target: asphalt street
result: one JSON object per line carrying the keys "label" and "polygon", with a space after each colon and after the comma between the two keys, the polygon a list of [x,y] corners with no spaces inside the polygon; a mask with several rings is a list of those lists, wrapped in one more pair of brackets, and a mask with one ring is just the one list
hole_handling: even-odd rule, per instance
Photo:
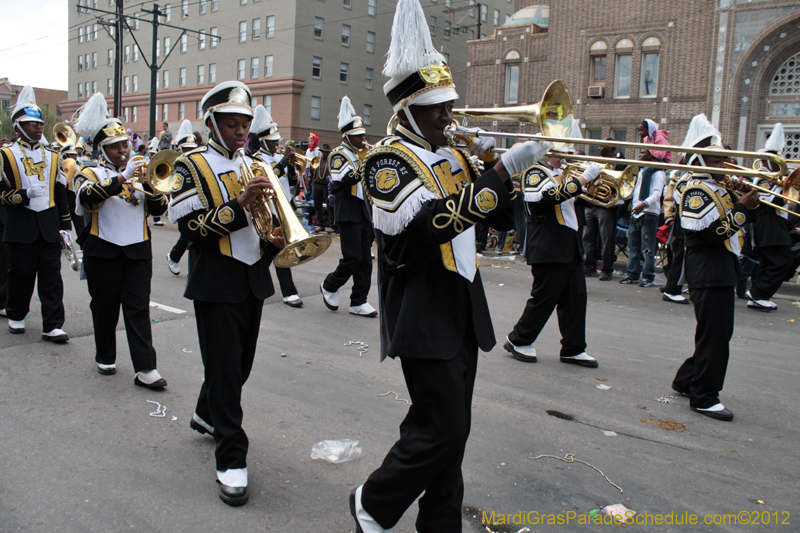
{"label": "asphalt street", "polygon": [[[379,321],[347,314],[350,283],[343,288],[341,309],[334,314],[323,305],[318,285],[340,258],[338,239],[323,257],[292,270],[305,307],[296,310],[283,304],[279,294],[266,301],[254,370],[243,392],[244,424],[250,440],[248,459],[250,502],[242,508],[227,507],[217,496],[212,439],[194,432],[188,426],[203,375],[192,303],[184,298],[186,256],[181,276],[172,276],[163,258],[179,235],[176,226],[153,228],[154,267],[151,300],[166,307],[150,309],[160,371],[170,385],[161,393],[136,387],[121,319],[118,334],[118,373],[110,377],[96,373],[88,292],[85,284],[64,264],[67,345],[57,346],[40,340],[41,322],[38,297],[34,296],[26,335],[12,335],[0,329],[0,532],[172,532],[251,531],[348,533],[354,529],[347,502],[349,492],[377,468],[397,436],[407,405],[388,392],[407,398],[398,362],[379,363]],[[520,315],[532,284],[527,266],[506,256],[481,258],[481,270],[499,344],[480,358],[471,432],[464,464],[464,532],[598,531],[598,525],[537,525],[537,515],[580,515],[618,502],[642,516],[697,514],[698,526],[630,525],[641,531],[800,531],[800,469],[797,407],[800,357],[800,285],[783,285],[775,313],[748,310],[743,300],[736,301],[736,326],[722,402],[736,414],[733,423],[718,422],[689,411],[687,398],[677,397],[669,386],[680,363],[692,353],[695,322],[692,307],[662,302],[659,290],[588,278],[588,352],[601,362],[598,370],[560,364],[557,319],[553,316],[537,344],[538,364],[516,362],[502,347],[503,340]],[[364,453],[357,459],[337,465],[310,458],[312,446],[323,439],[358,439]],[[414,533],[415,505],[394,529],[395,533]],[[483,511],[500,523],[507,514],[512,524],[480,526]],[[733,514],[740,520],[770,522],[759,526],[730,525]],[[729,525],[706,525],[704,519],[723,521]],[[356,341],[368,344],[368,351],[360,354]],[[378,307],[374,284],[369,301]],[[573,453],[576,463],[560,460]]]}

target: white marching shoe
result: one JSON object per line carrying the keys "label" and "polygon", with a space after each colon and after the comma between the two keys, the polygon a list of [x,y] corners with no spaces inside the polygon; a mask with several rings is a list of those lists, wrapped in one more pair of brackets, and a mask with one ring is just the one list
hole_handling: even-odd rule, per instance
{"label": "white marching shoe", "polygon": [[47,332],[42,333],[42,339],[52,342],[60,344],[66,343],[69,339],[67,333],[61,329],[57,328]]}
{"label": "white marching shoe", "polygon": [[324,303],[327,308],[333,311],[338,310],[339,302],[339,291],[332,292],[326,291],[323,286],[323,284],[320,285],[320,290],[322,294]]}
{"label": "white marching shoe", "polygon": [[350,314],[367,317],[377,317],[378,313],[369,303],[365,303],[358,306],[351,306],[349,310]]}

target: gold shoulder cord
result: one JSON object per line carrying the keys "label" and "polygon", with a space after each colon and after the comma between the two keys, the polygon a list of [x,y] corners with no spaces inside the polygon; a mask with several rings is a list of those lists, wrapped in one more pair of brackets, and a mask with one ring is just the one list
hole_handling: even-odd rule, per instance
{"label": "gold shoulder cord", "polygon": [[[93,184],[97,184],[99,180],[90,169],[83,169],[79,171],[74,175],[73,182],[80,177],[84,178]],[[97,207],[93,209],[84,206],[84,211],[90,213],[94,214],[99,212],[100,208],[105,204],[101,203],[99,204],[95,204]]]}
{"label": "gold shoulder cord", "polygon": [[398,157],[410,166],[417,177],[428,190],[433,193],[439,195],[440,194],[432,178],[421,163],[402,149],[389,145],[377,146],[370,150],[358,171],[358,175],[370,204],[373,203],[365,178],[365,169],[368,163],[372,158],[384,155],[392,155]]}
{"label": "gold shoulder cord", "polygon": [[[200,174],[197,170],[196,165],[193,159],[197,157],[203,158],[201,154],[191,154],[188,156],[182,156],[177,159],[176,163],[183,160],[184,163],[189,170],[195,184],[195,188],[202,203],[206,210],[210,209],[209,204],[205,195],[203,187],[203,183],[200,179]],[[215,180],[214,176],[211,177]]]}

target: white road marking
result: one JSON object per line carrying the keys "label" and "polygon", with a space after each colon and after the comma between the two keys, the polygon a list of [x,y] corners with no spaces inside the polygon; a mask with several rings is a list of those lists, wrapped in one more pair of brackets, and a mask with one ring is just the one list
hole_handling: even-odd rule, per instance
{"label": "white road marking", "polygon": [[176,314],[182,314],[187,312],[187,311],[171,307],[165,305],[150,301],[149,305],[151,307],[159,309]]}

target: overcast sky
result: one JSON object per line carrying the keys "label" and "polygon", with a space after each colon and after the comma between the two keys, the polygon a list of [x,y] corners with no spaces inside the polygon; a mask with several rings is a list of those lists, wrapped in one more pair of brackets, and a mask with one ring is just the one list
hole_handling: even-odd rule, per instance
{"label": "overcast sky", "polygon": [[[12,84],[63,90],[68,89],[68,10],[71,3],[67,0],[0,0],[2,27],[0,31],[0,78],[7,77]],[[71,5],[77,5],[77,1],[72,0]]]}

